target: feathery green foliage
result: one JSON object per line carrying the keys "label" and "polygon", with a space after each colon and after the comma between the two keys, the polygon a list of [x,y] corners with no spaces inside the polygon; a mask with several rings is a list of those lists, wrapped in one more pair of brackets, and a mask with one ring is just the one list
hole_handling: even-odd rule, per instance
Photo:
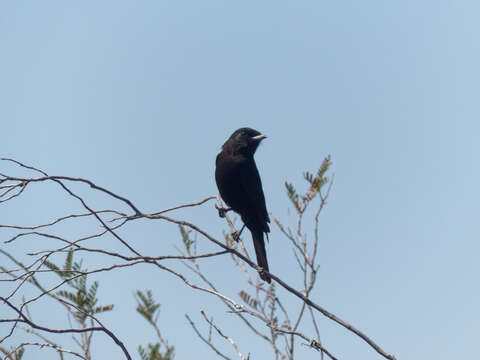
{"label": "feathery green foliage", "polygon": [[160,304],[156,303],[153,297],[151,290],[146,290],[146,294],[139,290],[136,290],[136,296],[137,306],[136,311],[144,317],[150,324],[156,323],[159,313]]}
{"label": "feathery green foliage", "polygon": [[329,154],[323,161],[315,176],[314,176],[310,173],[308,171],[304,173],[304,178],[310,183],[312,190],[313,191],[315,196],[320,190],[322,186],[328,182],[328,178],[325,175],[331,165],[331,158]]}
{"label": "feathery green foliage", "polygon": [[190,230],[188,230],[182,225],[178,225],[179,227],[180,233],[182,237],[182,240],[186,249],[189,254],[190,252],[190,248],[191,246],[194,242],[195,241],[191,239],[189,235],[190,234]]}
{"label": "feathery green foliage", "polygon": [[96,306],[98,301],[97,297],[97,293],[99,285],[96,280],[90,287],[87,287],[87,275],[81,273],[85,273],[87,269],[82,269],[82,261],[78,262],[73,262],[73,250],[69,249],[65,262],[61,269],[52,262],[46,261],[45,264],[49,269],[54,271],[57,275],[63,279],[68,280],[67,284],[73,289],[73,291],[61,290],[56,293],[59,297],[65,298],[75,305],[79,310],[73,311],[73,314],[78,321],[84,325],[85,321],[88,316],[112,310],[114,305],[112,304],[104,306]]}
{"label": "feathery green foliage", "polygon": [[287,191],[287,196],[291,201],[294,207],[298,213],[303,213],[306,209],[308,205],[315,196],[320,193],[321,190],[324,185],[329,182],[329,178],[325,175],[331,165],[331,158],[329,154],[323,161],[319,168],[316,172],[315,175],[307,171],[303,175],[305,180],[310,184],[309,188],[303,195],[299,195],[292,183],[285,182],[285,186]]}
{"label": "feathery green foliage", "polygon": [[[160,311],[160,304],[154,300],[151,290],[144,292],[137,290],[135,296],[137,303],[136,311],[146,319],[149,324],[153,326],[160,341],[154,344],[149,343],[146,348],[145,348],[140,345],[138,349],[139,354],[142,360],[173,360],[174,356],[174,347],[169,345],[161,336],[159,328],[157,324]],[[162,343],[166,350],[162,353],[160,350]],[[185,233],[187,237],[189,233]]]}
{"label": "feathery green foliage", "polygon": [[174,349],[173,347],[169,347],[163,354],[160,352],[160,343],[157,343],[153,345],[152,344],[148,344],[147,349],[146,349],[141,346],[139,346],[138,351],[142,360],[173,360],[174,353]]}

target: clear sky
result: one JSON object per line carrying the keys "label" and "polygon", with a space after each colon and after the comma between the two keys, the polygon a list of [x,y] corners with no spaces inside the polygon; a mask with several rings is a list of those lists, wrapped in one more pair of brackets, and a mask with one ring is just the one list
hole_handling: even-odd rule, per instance
{"label": "clear sky", "polygon": [[[16,1],[0,4],[0,99],[1,139],[0,156],[14,158],[54,174],[85,177],[133,200],[144,211],[156,211],[218,193],[213,177],[215,157],[226,138],[238,127],[251,126],[268,136],[256,154],[270,213],[289,225],[292,220],[284,187],[285,179],[301,186],[302,171],[314,171],[328,153],[332,156],[335,181],[327,207],[321,217],[320,278],[312,299],[359,328],[400,359],[466,359],[476,357],[480,318],[478,209],[480,172],[473,160],[479,155],[480,9],[479,1],[241,1]],[[166,338],[176,347],[177,359],[214,358],[213,354],[194,334],[183,315],[187,312],[201,325],[200,308],[214,316],[221,329],[234,338],[244,353],[251,352],[253,359],[272,358],[270,349],[248,332],[214,298],[194,292],[175,279],[146,265],[131,271],[123,270],[99,276],[101,303],[116,303],[116,310],[100,317],[126,344],[134,356],[138,345],[154,339],[153,333],[134,311],[133,290],[150,288],[162,304],[161,327]],[[35,212],[48,220],[73,203],[53,201],[54,187],[37,186],[25,201],[0,210],[1,222],[35,223]],[[181,240],[174,225],[142,222],[129,227],[128,239],[146,252],[156,254],[174,253]],[[371,348],[330,321],[320,321],[324,345],[341,359],[380,359]],[[296,268],[289,243],[273,225],[268,250],[271,272],[300,287],[300,277],[293,275]],[[227,258],[203,262],[211,275],[233,298],[245,285]],[[219,238],[226,228],[211,205],[175,215],[192,220]],[[103,335],[96,336],[93,358],[119,358],[119,350]],[[40,304],[31,310],[42,322],[56,318],[63,327],[64,313],[47,313]],[[0,245],[12,253],[30,250],[35,239],[25,239],[15,245]],[[298,347],[298,359],[310,359],[317,355],[306,347]],[[108,204],[104,197],[88,195],[92,204]],[[236,358],[228,343],[220,347]],[[92,268],[97,260],[85,258],[84,263]],[[62,229],[76,235],[82,228]],[[293,309],[295,298],[285,295]],[[31,350],[24,359],[37,358]]]}

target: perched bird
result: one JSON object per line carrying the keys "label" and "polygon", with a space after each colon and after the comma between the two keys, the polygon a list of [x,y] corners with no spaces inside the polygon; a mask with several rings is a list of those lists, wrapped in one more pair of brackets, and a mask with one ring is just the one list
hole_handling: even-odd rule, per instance
{"label": "perched bird", "polygon": [[[222,146],[222,150],[216,157],[215,177],[218,189],[223,200],[230,208],[223,211],[233,210],[240,215],[244,224],[251,232],[258,265],[265,270],[269,272],[264,239],[264,232],[268,236],[270,219],[268,215],[260,177],[254,159],[254,154],[259,144],[266,136],[251,128],[240,128],[234,132]],[[271,282],[271,277],[260,270],[260,276],[264,281]]]}

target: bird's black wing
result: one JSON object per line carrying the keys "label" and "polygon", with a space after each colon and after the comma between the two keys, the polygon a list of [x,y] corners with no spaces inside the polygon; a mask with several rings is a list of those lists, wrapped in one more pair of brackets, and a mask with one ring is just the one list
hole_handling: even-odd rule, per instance
{"label": "bird's black wing", "polygon": [[244,168],[239,173],[241,178],[239,179],[245,195],[245,202],[248,203],[248,213],[246,221],[250,223],[263,232],[268,233],[270,230],[268,224],[270,221],[266,206],[265,198],[259,173],[254,161],[247,161],[243,164]]}
{"label": "bird's black wing", "polygon": [[[257,264],[266,271],[269,272],[269,268],[267,258],[263,233],[267,233],[270,231],[268,226],[269,218],[266,208],[265,199],[259,174],[253,159],[244,163],[245,168],[240,172],[240,182],[244,195],[244,201],[248,210],[242,215],[242,219],[251,232],[257,260]],[[263,272],[260,272],[260,277],[268,283],[272,282],[270,276]]]}

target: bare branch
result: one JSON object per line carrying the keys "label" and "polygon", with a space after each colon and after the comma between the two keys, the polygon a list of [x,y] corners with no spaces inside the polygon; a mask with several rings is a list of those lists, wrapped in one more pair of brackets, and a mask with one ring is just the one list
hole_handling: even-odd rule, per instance
{"label": "bare branch", "polygon": [[13,354],[18,350],[23,347],[28,346],[36,346],[42,348],[46,347],[47,348],[51,348],[61,353],[66,353],[72,355],[81,359],[88,360],[87,358],[78,353],[71,350],[65,349],[58,346],[54,344],[48,343],[27,342],[24,342],[19,345],[9,353]]}
{"label": "bare branch", "polygon": [[[93,215],[93,213],[85,213],[81,214],[72,214],[58,218],[48,223],[32,226],[22,226],[12,225],[0,224],[0,228],[9,228],[23,230],[36,230],[40,228],[52,226],[61,222],[68,219],[84,217],[88,217]],[[102,210],[93,212],[97,214],[110,213],[115,214],[121,216],[127,216],[120,212],[114,210],[110,210]]]}
{"label": "bare branch", "polygon": [[200,311],[206,322],[210,324],[217,332],[217,333],[229,342],[233,347],[237,353],[241,360],[249,360],[243,356],[238,347],[232,338],[223,334],[223,333],[213,322],[213,320],[209,320],[203,310]]}
{"label": "bare branch", "polygon": [[0,319],[0,322],[16,322],[22,322],[27,324],[35,329],[52,333],[81,333],[93,331],[99,331],[104,332],[120,347],[124,354],[127,359],[131,360],[131,357],[124,345],[112,332],[103,326],[80,329],[71,328],[69,329],[52,329],[42,326],[38,325],[30,320],[17,308],[4,297],[0,296],[0,300],[2,300],[5,304],[19,315],[19,318],[14,319],[6,321]]}
{"label": "bare branch", "polygon": [[[174,210],[201,205],[216,197],[211,196],[194,203],[181,205],[149,214],[142,213],[130,200],[96,184],[87,179],[63,176],[50,176],[41,170],[23,164],[13,159],[0,158],[0,160],[12,162],[24,168],[36,171],[43,176],[35,178],[12,177],[0,173],[0,186],[4,190],[0,197],[4,203],[20,195],[29,184],[53,181],[73,198],[77,199],[88,212],[83,214],[72,214],[64,216],[45,224],[31,226],[11,225],[0,225],[0,227],[21,230],[32,230],[32,232],[18,234],[10,238],[10,242],[27,235],[33,235],[45,237],[65,243],[63,248],[34,253],[30,255],[43,255],[30,266],[19,265],[25,272],[19,276],[14,276],[14,270],[3,271],[20,282],[14,293],[26,282],[30,282],[41,288],[33,274],[41,272],[40,266],[51,254],[66,251],[68,247],[73,247],[75,251],[95,252],[124,260],[126,264],[115,264],[111,266],[80,273],[63,281],[26,302],[18,309],[8,302],[8,298],[0,297],[8,305],[18,310],[19,319],[3,319],[2,322],[13,322],[12,332],[17,322],[24,322],[33,327],[43,331],[80,333],[86,329],[67,329],[59,330],[44,328],[34,324],[22,312],[23,306],[45,295],[52,295],[51,292],[78,276],[130,266],[140,263],[149,263],[179,278],[191,288],[217,296],[237,315],[246,314],[259,319],[271,327],[273,326],[275,304],[282,304],[272,296],[270,300],[271,311],[267,314],[263,305],[259,306],[260,312],[254,311],[236,303],[233,299],[216,290],[212,283],[203,278],[210,288],[202,287],[189,281],[184,275],[158,263],[165,259],[176,259],[192,261],[201,258],[217,256],[230,253],[238,264],[242,264],[242,269],[247,275],[245,264],[259,272],[259,268],[251,259],[240,241],[240,251],[226,245],[192,223],[164,215],[166,213]],[[304,275],[304,290],[298,291],[273,274],[262,270],[278,284],[295,296],[302,300],[302,306],[292,328],[282,333],[307,339],[309,338],[297,331],[298,326],[304,313],[305,306],[309,306],[309,311],[319,340],[319,333],[313,313],[313,309],[357,335],[376,351],[387,359],[394,360],[394,356],[388,354],[364,333],[312,301],[309,295],[315,283],[318,267],[314,265],[318,247],[318,217],[330,192],[331,182],[325,197],[321,193],[317,183],[314,183],[308,195],[302,198],[302,203],[296,207],[299,217],[295,237],[279,225],[280,229],[292,243],[299,255],[298,260]],[[121,237],[115,230],[126,223],[138,219],[160,220],[180,225],[192,230],[223,249],[223,251],[202,255],[172,256],[143,256]],[[67,219],[94,216],[105,230],[100,233],[72,241],[50,233],[34,231],[43,228],[47,228]],[[125,204],[134,212],[131,216],[115,210],[93,211],[83,198],[74,193],[66,184],[74,182],[85,184]],[[311,254],[308,253],[306,237],[301,229],[303,214],[315,194],[314,190],[320,192],[320,206],[315,215],[315,239]],[[102,236],[108,232],[136,256],[127,256],[107,250],[83,247],[79,243],[89,238]],[[122,220],[114,227],[109,227],[100,215],[104,213],[111,213],[120,216],[110,221]],[[102,326],[92,327],[88,331],[105,331],[120,347],[124,346]],[[227,215],[227,223],[232,232],[237,231]],[[315,345],[322,351],[322,345],[313,339]],[[274,337],[272,333],[272,339],[267,339],[275,347]],[[286,308],[281,307],[283,313],[287,314]],[[257,295],[261,290],[257,286]],[[292,342],[290,351],[294,351]]]}
{"label": "bare branch", "polygon": [[189,314],[185,314],[185,316],[199,338],[209,346],[216,354],[220,356],[224,359],[226,360],[230,360],[232,359],[228,357],[219,351],[213,344],[210,339],[206,339],[200,332],[197,328],[194,323],[188,315]]}
{"label": "bare branch", "polygon": [[316,350],[320,351],[326,354],[333,360],[338,360],[331,353],[315,340],[307,337],[303,334],[295,331],[289,330],[272,326],[270,326],[274,331],[297,336],[307,341],[308,345]]}

